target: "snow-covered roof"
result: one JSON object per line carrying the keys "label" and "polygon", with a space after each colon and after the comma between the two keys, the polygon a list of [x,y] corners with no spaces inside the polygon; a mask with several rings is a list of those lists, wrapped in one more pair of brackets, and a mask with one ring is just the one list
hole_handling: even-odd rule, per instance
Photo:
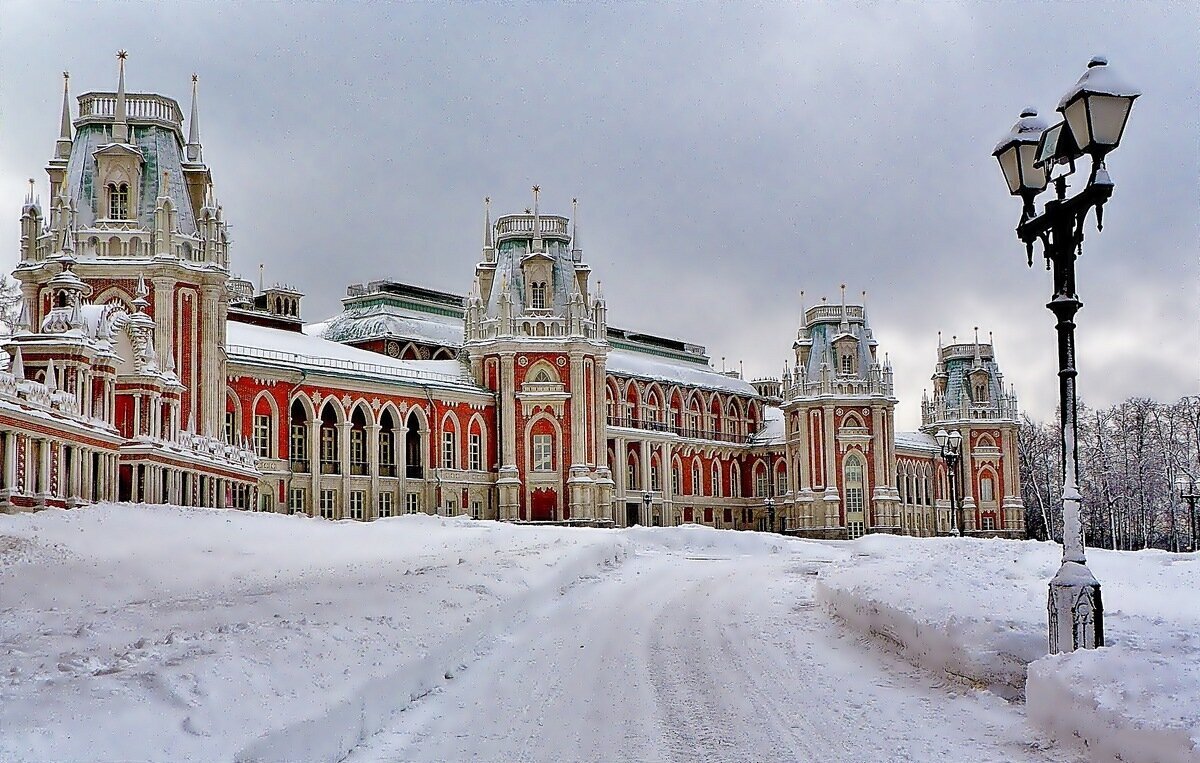
{"label": "snow-covered roof", "polygon": [[314,334],[333,341],[346,342],[387,337],[433,345],[457,348],[462,347],[464,335],[463,321],[461,317],[444,316],[410,309],[390,302],[381,302],[373,304],[351,307],[322,323],[306,327],[305,333]]}
{"label": "snow-covered roof", "polygon": [[716,371],[709,367],[687,362],[673,362],[664,358],[614,348],[608,355],[607,370],[615,375],[687,385],[713,390],[757,397],[758,393],[751,384],[742,379],[731,377]]}
{"label": "snow-covered roof", "polygon": [[232,361],[320,371],[331,375],[356,377],[367,381],[451,387],[486,392],[474,383],[463,364],[456,360],[401,360],[307,334],[232,321],[227,324],[227,354]]}
{"label": "snow-covered roof", "polygon": [[779,407],[765,406],[763,414],[764,419],[762,428],[751,438],[751,445],[777,445],[784,444],[786,440],[785,421],[783,412]]}
{"label": "snow-covered roof", "polygon": [[894,435],[894,441],[897,449],[906,449],[932,451],[937,451],[938,447],[937,443],[933,436],[922,432],[903,432],[897,431]]}

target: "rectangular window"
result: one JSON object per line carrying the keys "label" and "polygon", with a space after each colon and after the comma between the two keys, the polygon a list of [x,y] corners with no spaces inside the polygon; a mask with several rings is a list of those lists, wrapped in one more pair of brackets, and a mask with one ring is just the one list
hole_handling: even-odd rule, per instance
{"label": "rectangular window", "polygon": [[847,529],[850,540],[863,536],[865,533],[865,526],[863,521],[853,521],[848,523]]}
{"label": "rectangular window", "polygon": [[269,458],[271,454],[271,415],[254,415],[254,442],[255,452],[258,457],[265,458]]}
{"label": "rectangular window", "polygon": [[394,458],[394,444],[393,433],[390,431],[380,433],[379,446],[379,453],[380,473],[389,476],[393,475],[395,463]]}
{"label": "rectangular window", "polygon": [[349,515],[351,519],[362,521],[364,516],[365,491],[356,490],[349,493]]}
{"label": "rectangular window", "polygon": [[332,427],[324,426],[320,429],[321,449],[321,461],[324,473],[337,473],[336,467],[338,466],[337,439],[337,430]]}
{"label": "rectangular window", "polygon": [[756,497],[765,497],[767,494],[768,481],[766,472],[765,470],[757,473],[755,483]]}
{"label": "rectangular window", "polygon": [[661,489],[660,482],[660,468],[655,464],[651,464],[651,490],[656,492]]}
{"label": "rectangular window", "polygon": [[787,476],[786,471],[779,471],[777,474],[776,495],[781,496],[785,495],[788,491],[787,482]]}
{"label": "rectangular window", "polygon": [[365,431],[361,429],[351,429],[350,434],[350,456],[351,474],[357,474],[361,475],[366,473],[366,456]]}
{"label": "rectangular window", "polygon": [[980,481],[980,499],[984,502],[994,502],[994,493],[993,480],[989,477],[983,477]]}
{"label": "rectangular window", "polygon": [[442,468],[449,469],[457,468],[456,449],[456,437],[454,431],[443,432],[442,439]]}
{"label": "rectangular window", "polygon": [[409,493],[406,495],[405,510],[407,514],[416,514],[420,512],[420,497],[419,493]]}
{"label": "rectangular window", "polygon": [[458,503],[456,498],[448,498],[446,501],[446,510],[445,512],[446,516],[456,516],[458,512]]}
{"label": "rectangular window", "polygon": [[322,489],[320,495],[320,516],[325,519],[334,519],[336,515],[336,491],[331,489]]}
{"label": "rectangular window", "polygon": [[306,503],[306,488],[291,488],[289,492],[289,513],[307,513],[305,505]]}
{"label": "rectangular window", "polygon": [[995,520],[991,515],[986,515],[982,517],[982,529],[985,531],[995,531]]}
{"label": "rectangular window", "polygon": [[235,423],[235,413],[232,411],[226,411],[225,415],[224,426],[225,442],[228,444],[236,444],[234,439],[236,431]]}
{"label": "rectangular window", "polygon": [[861,486],[848,486],[846,489],[846,502],[845,507],[847,512],[852,513],[857,512],[861,513],[864,509],[864,492]]}
{"label": "rectangular window", "polygon": [[733,521],[732,510],[731,508],[725,508],[723,511],[723,521],[727,526],[732,524]]}
{"label": "rectangular window", "polygon": [[293,471],[307,472],[309,456],[307,446],[308,442],[306,426],[303,422],[292,422],[290,429],[289,452]]}
{"label": "rectangular window", "polygon": [[483,469],[482,446],[482,439],[480,434],[472,433],[469,438],[469,469],[478,471]]}
{"label": "rectangular window", "polygon": [[[534,435],[532,439],[533,449],[533,471],[546,472],[553,471],[552,444],[552,436],[547,434]],[[630,485],[632,488],[632,474],[633,468],[631,463],[630,470],[631,474]]]}
{"label": "rectangular window", "polygon": [[389,492],[379,493],[377,500],[377,515],[381,518],[391,517],[393,514],[393,495]]}
{"label": "rectangular window", "polygon": [[471,501],[471,514],[473,519],[482,519],[482,502],[477,500]]}

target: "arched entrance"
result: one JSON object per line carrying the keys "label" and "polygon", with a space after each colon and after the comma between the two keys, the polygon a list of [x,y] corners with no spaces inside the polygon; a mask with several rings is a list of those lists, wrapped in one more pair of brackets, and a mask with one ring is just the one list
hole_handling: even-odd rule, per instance
{"label": "arched entrance", "polygon": [[533,490],[531,497],[531,521],[552,521],[556,520],[557,498],[556,490],[549,488],[540,488]]}

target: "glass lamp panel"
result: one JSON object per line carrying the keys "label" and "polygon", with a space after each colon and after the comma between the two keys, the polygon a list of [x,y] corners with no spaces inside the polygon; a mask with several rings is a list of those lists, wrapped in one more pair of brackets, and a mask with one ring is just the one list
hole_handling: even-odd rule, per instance
{"label": "glass lamp panel", "polygon": [[997,157],[1011,193],[1015,195],[1019,193],[1021,185],[1020,170],[1018,166],[1018,155],[1017,144],[1011,144],[999,153]]}
{"label": "glass lamp panel", "polygon": [[962,437],[960,433],[956,431],[949,433],[949,443],[952,450],[957,451],[961,442]]}
{"label": "glass lamp panel", "polygon": [[1068,126],[1080,150],[1086,152],[1090,146],[1092,138],[1090,134],[1087,110],[1087,98],[1080,96],[1066,106],[1062,111]]}
{"label": "glass lamp panel", "polygon": [[938,443],[940,447],[945,448],[948,438],[948,434],[946,430],[942,429],[936,433],[935,438]]}
{"label": "glass lamp panel", "polygon": [[1019,148],[1019,164],[1023,189],[1041,191],[1047,186],[1047,175],[1044,167],[1040,168],[1033,166],[1037,155],[1037,144],[1029,144],[1022,144]]}
{"label": "glass lamp panel", "polygon": [[1112,96],[1092,94],[1088,96],[1093,140],[1099,145],[1114,149],[1119,143],[1133,100],[1122,96]]}

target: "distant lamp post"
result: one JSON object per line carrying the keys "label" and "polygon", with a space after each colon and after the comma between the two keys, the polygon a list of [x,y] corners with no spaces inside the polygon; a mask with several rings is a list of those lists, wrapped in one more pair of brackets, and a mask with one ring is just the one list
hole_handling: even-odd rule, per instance
{"label": "distant lamp post", "polygon": [[943,428],[936,433],[935,438],[938,443],[941,455],[946,464],[949,479],[951,506],[951,534],[957,536],[961,534],[960,523],[960,510],[958,494],[958,467],[960,455],[962,435],[956,430],[948,432]]}
{"label": "distant lamp post", "polygon": [[774,497],[767,497],[763,500],[768,513],[769,532],[775,532],[775,528],[776,516],[775,511],[776,503]]}
{"label": "distant lamp post", "polygon": [[1176,480],[1176,485],[1180,499],[1187,502],[1189,506],[1189,551],[1195,551],[1197,542],[1196,511],[1196,502],[1200,497],[1199,486],[1195,478],[1188,476],[1179,476]]}
{"label": "distant lamp post", "polygon": [[[1119,145],[1134,100],[1141,94],[1120,80],[1102,57],[1095,57],[1075,86],[1061,99],[1058,109],[1065,120],[1049,127],[1036,118],[1036,112],[1027,108],[1013,129],[993,150],[1012,195],[1022,197],[1024,204],[1016,235],[1025,245],[1030,266],[1036,242],[1041,242],[1048,269],[1053,269],[1053,296],[1047,306],[1057,318],[1063,478],[1063,563],[1049,587],[1049,646],[1052,653],[1103,645],[1103,613],[1099,584],[1086,565],[1078,474],[1076,379],[1074,316],[1082,305],[1075,290],[1075,260],[1081,249],[1084,223],[1089,211],[1095,207],[1097,229],[1103,229],[1103,208],[1115,188],[1104,163],[1106,155]],[[1066,178],[1075,172],[1075,161],[1088,154],[1093,166],[1085,188],[1068,199]],[[1037,214],[1034,200],[1052,179],[1056,197],[1046,203],[1042,214]],[[1036,136],[1036,150],[1029,150]]]}
{"label": "distant lamp post", "polygon": [[652,525],[651,517],[651,513],[653,497],[651,492],[647,491],[643,495],[644,516],[643,521],[647,526]]}

